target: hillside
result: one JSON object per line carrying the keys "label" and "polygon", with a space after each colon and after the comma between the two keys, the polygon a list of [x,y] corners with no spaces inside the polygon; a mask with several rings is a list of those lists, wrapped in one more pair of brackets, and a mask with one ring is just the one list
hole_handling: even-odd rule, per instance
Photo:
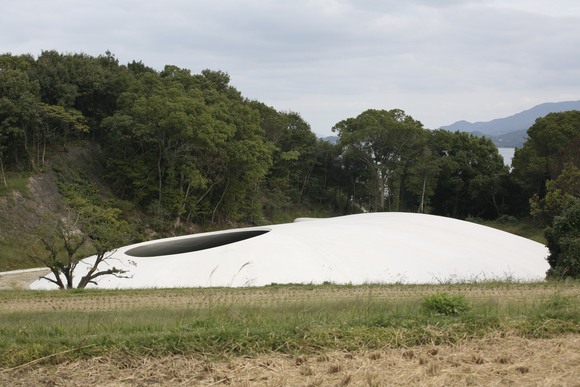
{"label": "hillside", "polygon": [[529,109],[508,117],[500,118],[485,122],[477,122],[473,123],[464,120],[458,121],[450,125],[440,127],[442,129],[472,133],[479,136],[486,136],[491,137],[495,144],[499,147],[521,147],[527,136],[527,129],[532,126],[537,118],[543,117],[549,113],[573,110],[580,110],[580,101],[565,101],[567,102],[547,103],[541,104]]}
{"label": "hillside", "polygon": [[[64,218],[69,214],[69,209],[58,187],[58,175],[77,175],[82,172],[83,177],[97,186],[104,187],[101,180],[102,170],[100,149],[95,146],[85,146],[81,147],[69,147],[66,152],[54,154],[42,172],[28,176],[12,177],[13,186],[8,193],[0,194],[0,272],[37,266],[27,255],[32,247],[32,242],[41,224],[50,216]],[[102,187],[104,195],[106,190]]]}
{"label": "hillside", "polygon": [[65,212],[60,195],[58,191],[54,172],[49,171],[41,174],[21,179],[21,188],[13,190],[6,195],[0,195],[0,271],[5,271],[30,267],[34,264],[27,256],[27,251],[31,241],[30,237],[37,230],[43,219],[48,214],[59,214],[64,217]]}

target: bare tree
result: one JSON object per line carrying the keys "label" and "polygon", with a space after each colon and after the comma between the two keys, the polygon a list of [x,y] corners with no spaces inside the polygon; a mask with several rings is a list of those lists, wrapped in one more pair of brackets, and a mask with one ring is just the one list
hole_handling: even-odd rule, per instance
{"label": "bare tree", "polygon": [[109,252],[98,252],[95,260],[87,274],[82,277],[77,286],[77,288],[84,288],[91,283],[96,285],[95,279],[102,276],[107,275],[112,275],[118,278],[130,278],[130,276],[124,275],[128,272],[122,269],[118,269],[114,267],[104,270],[98,270],[99,265],[109,259],[115,251]]}
{"label": "bare tree", "polygon": [[[112,275],[119,278],[128,278],[127,270],[111,267],[104,269],[99,268],[112,258],[116,246],[126,240],[126,234],[119,228],[127,224],[116,219],[114,212],[100,209],[92,213],[85,213],[83,218],[79,213],[74,219],[70,215],[66,218],[48,217],[37,232],[37,242],[29,252],[29,257],[50,269],[54,278],[47,276],[39,277],[55,284],[61,289],[69,289],[74,288],[74,279],[75,271],[80,261],[92,253],[96,253],[95,258],[88,271],[78,282],[76,288],[84,288],[91,283],[96,284],[95,278],[107,275]],[[81,232],[81,222],[85,231]]]}

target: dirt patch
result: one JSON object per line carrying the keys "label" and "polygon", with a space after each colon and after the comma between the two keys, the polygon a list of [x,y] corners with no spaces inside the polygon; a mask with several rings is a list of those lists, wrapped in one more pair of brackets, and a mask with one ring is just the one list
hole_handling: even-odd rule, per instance
{"label": "dirt patch", "polygon": [[35,281],[39,278],[49,273],[48,269],[40,268],[42,269],[34,269],[0,273],[0,290],[12,290],[29,289],[30,284]]}
{"label": "dirt patch", "polygon": [[24,193],[13,191],[7,196],[0,197],[0,207],[3,216],[0,219],[0,227],[4,238],[8,239],[13,238],[19,238],[28,233],[34,232],[37,228],[43,216],[47,214],[63,213],[62,199],[58,191],[54,172],[50,171],[28,178],[28,190]]}
{"label": "dirt patch", "polygon": [[220,385],[243,386],[380,386],[507,385],[524,386],[541,385],[580,386],[580,336],[576,335],[550,339],[529,339],[494,335],[482,339],[468,341],[458,346],[424,346],[409,348],[386,349],[369,352],[333,352],[307,356],[295,356],[276,354],[267,354],[253,358],[233,357],[218,361],[181,356],[158,358],[113,355],[55,365],[29,365],[16,369],[0,371],[0,384],[16,386],[44,385],[84,386],[89,385],[126,386],[158,385],[163,386],[213,386]]}

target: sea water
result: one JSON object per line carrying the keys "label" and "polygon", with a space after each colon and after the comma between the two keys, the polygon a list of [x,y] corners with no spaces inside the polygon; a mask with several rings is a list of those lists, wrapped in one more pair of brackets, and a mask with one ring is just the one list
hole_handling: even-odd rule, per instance
{"label": "sea water", "polygon": [[511,168],[511,163],[514,156],[515,150],[515,148],[507,148],[501,147],[497,149],[502,157],[503,157],[505,165],[506,165]]}

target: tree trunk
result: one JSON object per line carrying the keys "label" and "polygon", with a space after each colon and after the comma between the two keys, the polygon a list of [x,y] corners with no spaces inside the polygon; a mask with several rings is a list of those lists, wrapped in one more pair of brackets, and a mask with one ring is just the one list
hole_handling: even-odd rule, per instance
{"label": "tree trunk", "polygon": [[375,206],[374,211],[381,212],[379,211],[384,211],[385,205],[385,184],[386,184],[385,180],[384,175],[381,171],[377,171],[377,179],[376,194],[377,196],[375,200]]}
{"label": "tree trunk", "polygon": [[7,187],[7,181],[5,175],[4,167],[3,165],[3,161],[1,155],[0,156],[0,170],[2,181],[4,186]]}
{"label": "tree trunk", "polygon": [[425,174],[424,177],[422,191],[420,204],[418,213],[424,213],[424,201],[426,188],[427,174]]}
{"label": "tree trunk", "polygon": [[159,218],[161,218],[161,214],[162,194],[162,170],[161,166],[162,162],[162,147],[160,143],[159,145],[159,151],[157,163],[158,179],[158,212]]}
{"label": "tree trunk", "polygon": [[219,200],[214,209],[212,214],[212,218],[211,222],[214,223],[215,221],[215,219],[216,213],[219,207],[225,196],[227,190],[229,186],[229,178],[227,182],[226,181],[226,186]]}
{"label": "tree trunk", "polygon": [[301,187],[299,197],[298,204],[302,203],[304,199],[306,188],[307,186],[312,173],[315,165],[315,163],[312,163],[304,178],[304,180]]}

